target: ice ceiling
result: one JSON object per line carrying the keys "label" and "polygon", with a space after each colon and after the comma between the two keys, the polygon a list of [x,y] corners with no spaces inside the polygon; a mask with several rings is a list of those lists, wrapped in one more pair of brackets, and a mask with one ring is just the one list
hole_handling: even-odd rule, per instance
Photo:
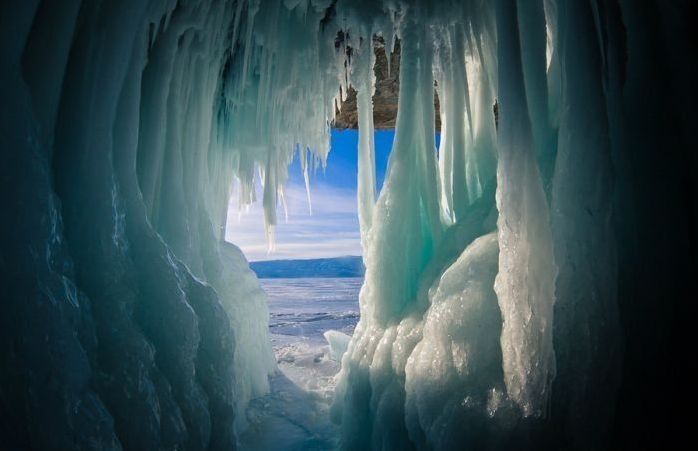
{"label": "ice ceiling", "polygon": [[[340,425],[343,449],[565,448],[588,449],[658,443],[671,429],[673,400],[657,387],[684,386],[673,355],[687,330],[674,324],[686,308],[680,285],[695,292],[696,164],[687,133],[695,81],[686,16],[678,3],[603,0],[461,1],[238,0],[9,0],[0,5],[2,196],[2,279],[0,437],[9,447],[40,449],[233,449],[245,423],[246,403],[268,390],[267,376],[276,370],[268,339],[265,298],[241,251],[223,240],[231,182],[239,181],[241,202],[262,198],[270,245],[290,160],[299,151],[306,174],[327,159],[330,124],[350,85],[357,91],[359,138],[358,205],[367,276],[360,298],[361,320],[344,356],[331,418]],[[376,193],[373,133],[374,37],[381,37],[389,53],[400,40],[400,86],[395,140],[383,189]],[[434,148],[434,88],[440,103],[441,142]],[[263,179],[263,193],[253,192],[255,172]]]}

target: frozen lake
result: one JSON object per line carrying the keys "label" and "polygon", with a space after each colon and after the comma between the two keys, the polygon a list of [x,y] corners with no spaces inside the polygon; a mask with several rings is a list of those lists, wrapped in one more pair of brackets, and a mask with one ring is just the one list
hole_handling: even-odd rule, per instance
{"label": "frozen lake", "polygon": [[329,421],[329,409],[334,392],[335,384],[334,378],[340,368],[340,363],[330,358],[329,347],[323,335],[326,330],[335,330],[351,335],[359,319],[358,295],[364,278],[291,278],[287,279],[260,279],[260,283],[267,294],[270,314],[270,330],[273,348],[281,373],[271,378],[271,391],[268,395],[252,401],[247,413],[250,426],[241,439],[242,448],[253,451],[260,450],[326,450],[336,448],[338,432],[336,426]]}
{"label": "frozen lake", "polygon": [[323,332],[331,329],[340,331],[351,335],[358,321],[359,313],[358,296],[364,278],[297,278],[293,279],[260,279],[260,283],[267,294],[270,314],[270,332],[280,341],[302,341],[317,344],[324,343]]}
{"label": "frozen lake", "polygon": [[332,360],[329,355],[329,347],[323,335],[326,330],[336,330],[351,336],[359,318],[359,309],[358,298],[363,278],[290,278],[288,279],[260,279],[262,287],[267,294],[270,314],[270,330],[273,348],[280,368],[286,376],[302,389],[316,393],[329,402],[334,388],[334,375],[340,370],[339,362]]}

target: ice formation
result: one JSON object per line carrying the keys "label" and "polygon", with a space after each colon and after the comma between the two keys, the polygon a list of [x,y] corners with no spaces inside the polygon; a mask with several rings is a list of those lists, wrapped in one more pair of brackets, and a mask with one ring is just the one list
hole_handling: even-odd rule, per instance
{"label": "ice formation", "polygon": [[330,347],[330,355],[333,360],[340,361],[345,353],[348,347],[351,337],[348,335],[338,331],[332,330],[328,330],[323,334],[327,341]]}
{"label": "ice formation", "polygon": [[[240,250],[223,241],[227,208],[234,180],[241,205],[261,199],[271,249],[289,162],[299,153],[310,203],[309,173],[326,164],[331,122],[350,86],[358,91],[359,141],[358,202],[367,276],[360,297],[361,319],[343,355],[332,412],[343,449],[423,449],[532,447],[582,449],[655,444],[671,430],[669,386],[690,387],[678,362],[666,350],[678,350],[690,327],[673,327],[674,318],[688,318],[679,287],[695,288],[695,158],[687,130],[692,122],[696,78],[685,11],[671,1],[517,0],[283,0],[7,0],[0,7],[0,97],[1,201],[9,218],[2,219],[0,270],[4,313],[0,318],[0,444],[24,449],[233,449],[245,428],[246,406],[268,390],[267,376],[276,369],[269,341],[266,299]],[[374,45],[384,45],[388,58],[400,42],[399,99],[395,140],[383,189],[376,193],[373,133]],[[441,142],[434,146],[435,91],[440,101]]]}
{"label": "ice formation", "polygon": [[[528,40],[520,38],[516,6],[498,4],[496,14],[499,100],[501,124],[497,136],[498,157],[497,178],[498,239],[500,248],[499,269],[495,285],[503,320],[502,341],[502,360],[508,395],[519,404],[525,415],[544,415],[555,367],[552,337],[555,271],[548,206],[535,156],[540,141],[534,138],[533,127],[538,122],[547,123],[547,111],[534,108],[538,100],[526,86],[539,84],[535,76],[546,77],[543,71],[526,71],[527,66],[544,66],[544,47],[529,48]],[[523,15],[531,12],[521,8]],[[531,19],[525,16],[522,24]],[[539,14],[543,14],[541,4]],[[537,100],[529,102],[529,97]]]}
{"label": "ice formation", "polygon": [[430,290],[429,297],[431,306],[425,315],[422,327],[422,338],[411,353],[405,368],[406,423],[413,437],[419,438],[418,445],[438,449],[455,449],[462,443],[478,443],[478,431],[496,416],[498,422],[512,408],[503,402],[503,375],[500,336],[502,332],[502,319],[493,287],[498,265],[499,248],[496,233],[490,233],[473,241]]}

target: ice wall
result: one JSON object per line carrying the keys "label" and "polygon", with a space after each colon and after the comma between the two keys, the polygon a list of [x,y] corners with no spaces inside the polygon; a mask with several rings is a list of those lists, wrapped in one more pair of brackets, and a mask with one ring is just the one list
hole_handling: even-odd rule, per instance
{"label": "ice wall", "polygon": [[244,427],[246,401],[267,391],[267,376],[275,367],[268,339],[265,298],[240,251],[222,242],[223,219],[234,169],[228,151],[214,143],[224,66],[234,52],[230,32],[242,13],[235,2],[138,2],[5,2],[2,6],[2,72],[2,98],[3,200],[16,212],[3,223],[3,303],[8,315],[2,315],[2,447],[30,449],[234,449],[236,429]]}
{"label": "ice wall", "polygon": [[[627,215],[633,204],[627,136],[635,130],[625,122],[623,91],[625,47],[646,45],[641,34],[625,34],[621,21],[650,12],[626,3],[549,1],[517,2],[404,2],[386,2],[382,12],[392,24],[372,29],[388,41],[394,35],[401,40],[400,91],[396,136],[384,187],[373,209],[362,209],[362,234],[367,272],[360,298],[361,320],[344,357],[332,413],[334,420],[341,424],[343,449],[559,448],[596,449],[618,444],[616,396],[626,388],[647,386],[647,382],[621,382],[621,323],[633,324],[632,297],[621,296],[632,282],[619,276],[619,265],[637,269],[639,255],[618,260],[618,240],[636,236]],[[440,98],[442,135],[437,153],[431,140],[434,89]],[[345,11],[349,28],[355,29],[353,7],[339,1],[337,11]],[[676,10],[655,7],[670,23],[676,25]],[[625,379],[636,379],[626,372],[643,369],[625,359]],[[371,84],[358,84],[358,99]],[[641,347],[625,351],[639,357]],[[359,174],[359,185],[371,182]],[[358,127],[372,127],[360,119]],[[626,302],[625,316],[618,308]]]}
{"label": "ice wall", "polygon": [[[565,388],[566,396],[558,398],[554,407],[566,413],[565,428],[582,447],[598,448],[607,440],[615,406],[601,401],[614,396],[620,377],[620,332],[618,327],[617,280],[618,264],[616,246],[617,238],[612,226],[614,173],[608,121],[598,119],[608,116],[602,77],[598,77],[603,57],[588,41],[567,39],[560,46],[563,57],[557,153],[552,190],[552,223],[555,234],[555,258],[559,268],[555,295],[560,302],[555,308],[556,336],[556,352],[560,362],[555,386]],[[558,26],[561,32],[573,35],[592,33],[594,21],[592,8],[570,2],[558,17]],[[600,380],[604,380],[602,386],[592,387]]]}
{"label": "ice wall", "polygon": [[[3,368],[14,369],[3,374],[3,441],[18,447],[44,447],[52,440],[58,448],[197,449],[229,449],[236,444],[235,434],[245,428],[246,403],[268,391],[267,376],[276,369],[268,336],[266,299],[240,250],[223,240],[232,181],[238,178],[242,203],[254,200],[254,176],[262,178],[266,228],[272,245],[277,201],[283,193],[287,166],[296,151],[301,152],[305,174],[324,164],[329,144],[329,123],[335,112],[335,99],[347,93],[346,55],[335,46],[336,27],[324,33],[325,24],[332,20],[328,3],[211,0],[178,2],[162,0],[122,2],[74,0],[59,6],[51,2],[5,2],[2,7],[3,38],[13,42],[1,48],[9,70],[3,70],[3,154],[8,149],[8,164],[3,167],[3,186],[21,193],[7,198],[7,205],[17,205],[17,217],[3,223],[3,280],[7,279],[10,315],[3,319]],[[38,305],[25,305],[23,299],[34,292]],[[37,324],[33,319],[40,308],[49,308]],[[54,373],[59,380],[47,386],[41,382]],[[11,336],[27,337],[15,347]],[[40,427],[49,421],[57,430]]]}

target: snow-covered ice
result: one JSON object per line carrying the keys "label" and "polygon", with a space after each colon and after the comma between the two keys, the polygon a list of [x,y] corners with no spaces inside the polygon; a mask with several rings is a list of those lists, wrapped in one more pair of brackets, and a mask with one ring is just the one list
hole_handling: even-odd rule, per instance
{"label": "snow-covered ice", "polygon": [[[338,428],[329,421],[329,408],[333,398],[335,386],[335,377],[340,368],[340,358],[347,345],[358,319],[358,296],[363,278],[294,278],[290,279],[260,279],[261,286],[267,294],[270,314],[270,329],[273,348],[279,370],[270,380],[270,393],[253,401],[247,411],[248,428],[240,441],[245,449],[330,449],[338,444]],[[278,441],[278,436],[283,436],[284,440]]]}
{"label": "snow-covered ice", "polygon": [[358,295],[363,278],[296,278],[294,279],[260,279],[261,285],[267,294],[270,313],[269,327],[274,351],[279,369],[292,381],[302,389],[317,394],[325,404],[331,402],[335,384],[334,379],[340,367],[340,362],[333,356],[325,333],[331,331],[338,334],[351,335],[359,319]]}

